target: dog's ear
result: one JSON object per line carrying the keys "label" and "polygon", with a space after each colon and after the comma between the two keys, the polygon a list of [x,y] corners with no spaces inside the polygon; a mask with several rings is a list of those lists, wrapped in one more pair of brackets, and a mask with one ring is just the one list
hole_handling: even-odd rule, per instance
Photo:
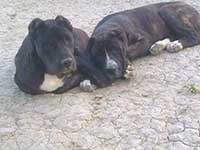
{"label": "dog's ear", "polygon": [[73,29],[72,25],[70,21],[64,17],[60,15],[56,17],[55,20],[58,24],[67,28],[71,31],[73,30]]}
{"label": "dog's ear", "polygon": [[91,50],[95,42],[95,38],[93,37],[91,37],[88,42],[87,49],[91,55]]}
{"label": "dog's ear", "polygon": [[36,28],[44,21],[39,18],[36,18],[32,20],[28,27],[29,33],[33,33]]}
{"label": "dog's ear", "polygon": [[119,40],[124,41],[124,37],[123,32],[117,29],[114,29],[108,34],[112,37],[117,37]]}

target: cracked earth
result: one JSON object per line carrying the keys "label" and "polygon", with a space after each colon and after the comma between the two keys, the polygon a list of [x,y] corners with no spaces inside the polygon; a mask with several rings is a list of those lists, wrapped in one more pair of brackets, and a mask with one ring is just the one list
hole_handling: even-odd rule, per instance
{"label": "cracked earth", "polygon": [[[53,18],[57,15],[63,15],[68,18],[75,26],[83,29],[90,34],[95,26],[102,17],[114,12],[140,6],[154,2],[160,2],[157,0],[87,0],[83,1],[79,0],[43,0],[39,1],[35,0],[0,0],[0,7],[1,11],[0,16],[0,95],[0,150],[108,150],[200,150],[200,50],[200,46],[189,48],[175,54],[170,54],[166,52],[158,56],[149,56],[132,62],[134,69],[134,77],[129,81],[118,81],[114,83],[112,87],[97,90],[92,93],[83,93],[78,87],[62,95],[50,95],[31,96],[23,93],[14,85],[13,77],[15,69],[13,60],[18,49],[27,33],[27,27],[32,18],[39,17],[43,19]],[[186,0],[184,1],[192,5],[200,11],[200,0]]]}

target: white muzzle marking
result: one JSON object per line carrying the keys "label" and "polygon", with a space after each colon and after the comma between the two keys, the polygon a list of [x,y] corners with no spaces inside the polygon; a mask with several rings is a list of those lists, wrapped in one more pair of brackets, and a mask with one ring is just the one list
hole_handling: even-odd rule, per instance
{"label": "white muzzle marking", "polygon": [[117,69],[118,67],[117,63],[112,59],[110,58],[107,52],[107,50],[105,50],[106,58],[106,69]]}

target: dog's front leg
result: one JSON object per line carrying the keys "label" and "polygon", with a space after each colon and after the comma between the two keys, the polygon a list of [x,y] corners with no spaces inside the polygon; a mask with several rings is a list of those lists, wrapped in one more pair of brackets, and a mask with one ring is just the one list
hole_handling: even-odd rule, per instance
{"label": "dog's front leg", "polygon": [[[137,58],[145,56],[149,54],[149,49],[151,45],[149,39],[147,38],[145,38],[141,36],[141,39],[138,39],[137,41],[130,45],[128,47],[126,50],[127,55],[126,55],[128,59],[129,60],[131,61]],[[133,68],[131,64],[129,62],[129,64],[125,72],[124,77],[125,79],[129,79],[132,78],[133,74]]]}
{"label": "dog's front leg", "polygon": [[80,87],[82,91],[87,92],[93,92],[97,87],[93,84],[92,84],[90,80],[84,80],[80,83]]}
{"label": "dog's front leg", "polygon": [[82,79],[82,75],[78,72],[77,72],[73,74],[69,77],[66,77],[64,80],[64,85],[53,92],[55,94],[61,94],[79,85]]}

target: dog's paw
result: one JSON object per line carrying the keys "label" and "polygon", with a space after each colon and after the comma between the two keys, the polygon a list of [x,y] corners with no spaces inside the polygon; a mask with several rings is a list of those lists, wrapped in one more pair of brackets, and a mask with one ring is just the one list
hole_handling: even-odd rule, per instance
{"label": "dog's paw", "polygon": [[179,51],[183,49],[183,47],[181,43],[177,40],[178,41],[171,42],[167,44],[166,51],[171,52],[169,53],[174,53]]}
{"label": "dog's paw", "polygon": [[157,42],[158,43],[153,44],[150,49],[149,51],[151,54],[152,55],[158,55],[165,49],[165,45],[161,43]]}
{"label": "dog's paw", "polygon": [[60,87],[54,91],[53,90],[53,94],[61,94],[67,91],[63,88],[65,87]]}
{"label": "dog's paw", "polygon": [[126,79],[129,79],[133,77],[133,69],[132,65],[128,65],[127,69],[124,75],[125,80]]}
{"label": "dog's paw", "polygon": [[96,88],[96,86],[92,84],[91,84],[90,80],[85,80],[81,82],[80,85],[81,90],[83,90],[85,92],[93,92]]}
{"label": "dog's paw", "polygon": [[159,41],[153,44],[149,50],[149,51],[151,54],[152,55],[157,55],[161,53],[166,47],[169,42],[170,44],[170,40],[168,39],[164,39],[166,40]]}

